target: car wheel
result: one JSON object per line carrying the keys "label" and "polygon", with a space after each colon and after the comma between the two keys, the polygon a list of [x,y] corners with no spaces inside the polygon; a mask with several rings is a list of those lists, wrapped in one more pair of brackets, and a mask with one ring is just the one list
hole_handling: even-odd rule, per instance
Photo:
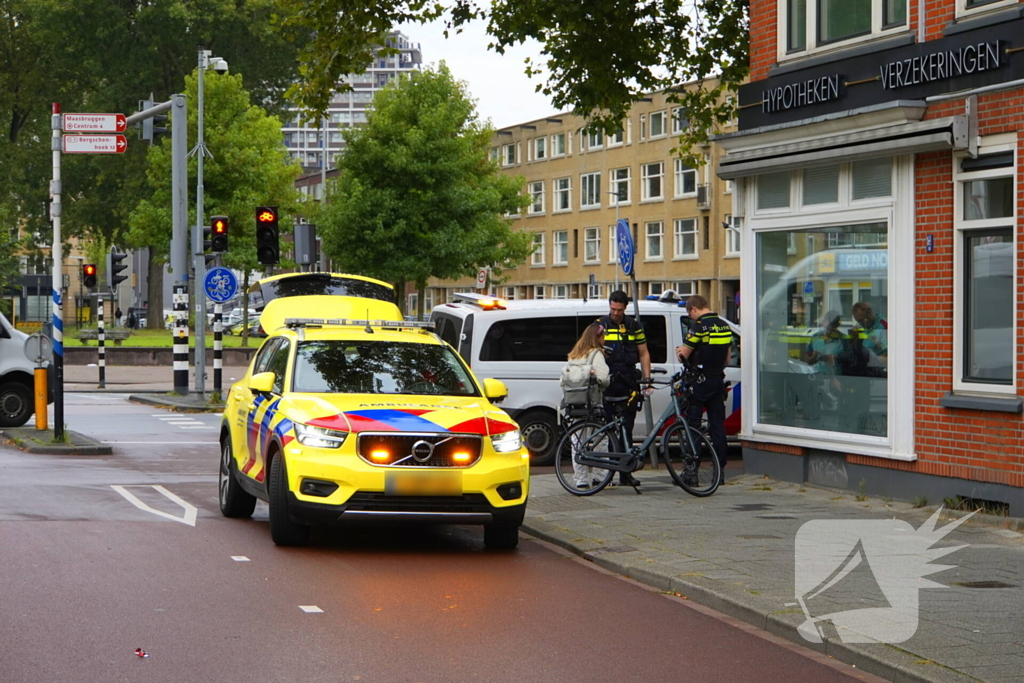
{"label": "car wheel", "polygon": [[256,503],[256,498],[245,491],[237,480],[237,468],[233,456],[230,437],[223,439],[222,452],[219,474],[219,498],[220,510],[225,517],[234,518],[247,518],[252,516]]}
{"label": "car wheel", "polygon": [[484,526],[484,544],[486,548],[500,550],[509,550],[517,547],[519,539],[519,524],[503,524],[493,523]]}
{"label": "car wheel", "polygon": [[310,526],[295,523],[290,516],[287,478],[283,454],[279,453],[271,460],[269,487],[269,516],[271,536],[274,543],[280,546],[295,546],[307,544],[310,536]]}
{"label": "car wheel", "polygon": [[532,410],[522,415],[517,421],[520,426],[523,442],[530,452],[532,465],[550,465],[553,461],[556,447],[560,437],[560,430],[553,413],[541,410]]}
{"label": "car wheel", "polygon": [[6,382],[0,386],[0,427],[5,428],[21,427],[29,420],[33,411],[34,398],[32,390],[25,385],[18,382]]}

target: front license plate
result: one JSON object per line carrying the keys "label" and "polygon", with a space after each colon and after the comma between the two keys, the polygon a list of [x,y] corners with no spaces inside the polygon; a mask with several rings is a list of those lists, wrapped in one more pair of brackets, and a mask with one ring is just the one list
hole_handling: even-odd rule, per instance
{"label": "front license plate", "polygon": [[417,495],[434,496],[462,496],[462,472],[427,472],[387,472],[385,480],[385,494],[399,496],[406,495],[413,496]]}

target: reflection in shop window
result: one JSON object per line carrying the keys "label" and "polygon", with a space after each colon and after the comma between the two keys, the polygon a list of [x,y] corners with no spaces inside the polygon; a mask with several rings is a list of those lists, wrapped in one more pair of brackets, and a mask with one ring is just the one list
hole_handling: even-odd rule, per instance
{"label": "reflection in shop window", "polygon": [[[763,232],[757,235],[757,363],[758,383],[757,422],[765,424],[880,437],[887,436],[888,391],[887,382],[889,321],[888,316],[888,252],[886,223],[876,223],[795,231]],[[837,242],[848,245],[869,243],[873,246],[829,246]]]}
{"label": "reflection in shop window", "polygon": [[1014,249],[1012,229],[965,231],[965,314],[963,379],[967,382],[995,384],[1011,384],[1013,375],[1013,324],[1014,308],[1013,267]]}

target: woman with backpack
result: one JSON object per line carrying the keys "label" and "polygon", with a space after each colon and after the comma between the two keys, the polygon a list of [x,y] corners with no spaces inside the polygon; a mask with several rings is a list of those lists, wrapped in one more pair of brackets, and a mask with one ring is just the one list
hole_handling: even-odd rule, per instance
{"label": "woman with backpack", "polygon": [[[610,384],[610,373],[605,358],[605,331],[602,325],[596,322],[589,325],[568,355],[568,363],[562,369],[560,384],[563,390],[563,406],[602,406],[603,391]],[[574,483],[581,488],[589,488],[592,468],[574,463]]]}

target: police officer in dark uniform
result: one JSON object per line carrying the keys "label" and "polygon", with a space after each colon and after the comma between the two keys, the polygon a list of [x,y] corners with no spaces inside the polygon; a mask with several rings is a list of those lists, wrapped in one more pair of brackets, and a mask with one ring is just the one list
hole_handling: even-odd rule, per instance
{"label": "police officer in dark uniform", "polygon": [[708,301],[702,296],[696,295],[688,298],[686,307],[690,316],[694,321],[681,346],[675,349],[681,362],[687,362],[691,371],[692,393],[689,404],[688,417],[691,426],[699,429],[703,412],[707,410],[710,438],[722,468],[722,482],[727,458],[727,443],[725,431],[725,368],[729,363],[731,356],[732,332],[727,323],[709,309]]}
{"label": "police officer in dark uniform", "polygon": [[[608,396],[617,397],[634,395],[634,399],[626,406],[623,417],[628,437],[632,441],[634,422],[641,403],[640,381],[650,381],[651,371],[650,357],[643,328],[636,319],[625,314],[630,297],[622,290],[615,290],[609,297],[609,314],[598,319],[605,331],[605,344],[611,381],[604,393]],[[620,482],[625,485],[639,486],[639,481],[629,473],[620,473]],[[613,418],[615,404],[606,402],[603,406],[608,420]],[[639,361],[641,368],[639,372],[636,367]],[[623,444],[627,449],[631,444]]]}

